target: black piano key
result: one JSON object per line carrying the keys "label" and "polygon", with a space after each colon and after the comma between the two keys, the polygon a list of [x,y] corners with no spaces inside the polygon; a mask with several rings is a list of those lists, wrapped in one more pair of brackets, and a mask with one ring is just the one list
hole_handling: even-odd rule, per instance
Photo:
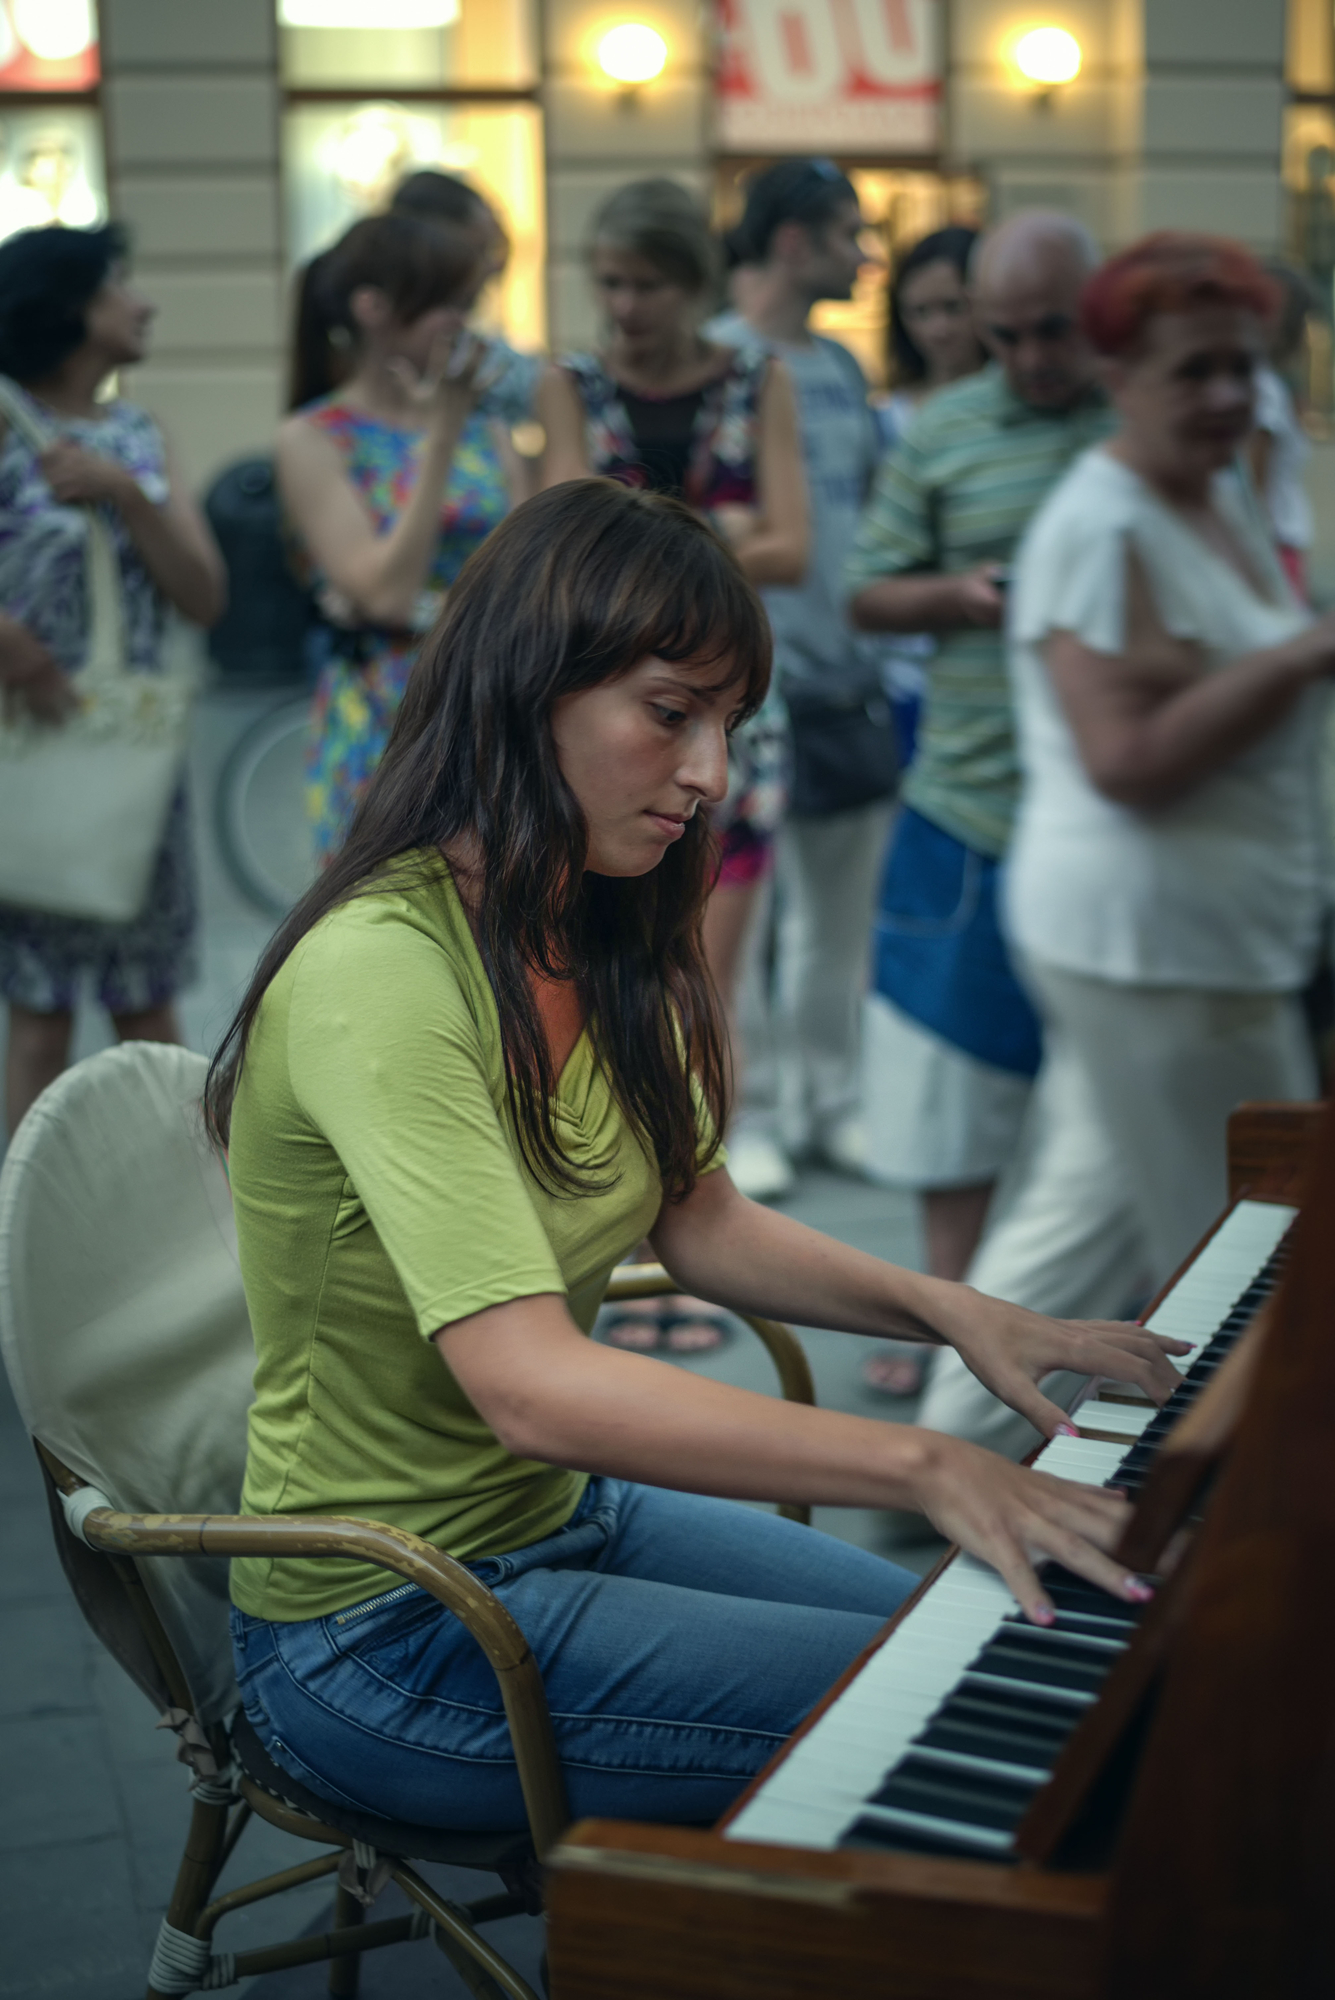
{"label": "black piano key", "polygon": [[893,1773],[870,1798],[868,1803],[1010,1832],[1020,1822],[1040,1781],[1027,1781],[938,1765],[909,1753]]}
{"label": "black piano key", "polygon": [[929,1723],[912,1741],[918,1747],[948,1751],[1043,1770],[1052,1770],[1066,1739],[1055,1732],[1034,1732],[1009,1729],[994,1723],[986,1727],[955,1720],[940,1719]]}
{"label": "black piano key", "polygon": [[1080,1708],[1062,1700],[1050,1700],[1039,1691],[964,1680],[951,1692],[929,1721],[958,1722],[981,1728],[995,1726],[1040,1733],[1064,1739],[1075,1726],[1081,1712]]}
{"label": "black piano key", "polygon": [[1030,1650],[995,1639],[987,1644],[966,1670],[971,1674],[1017,1680],[1053,1688],[1066,1688],[1090,1694],[1097,1693],[1111,1664],[1111,1658],[1065,1658],[1054,1651],[1045,1655],[1036,1655]]}
{"label": "black piano key", "polygon": [[1097,1585],[1060,1565],[1053,1563],[1044,1566],[1040,1573],[1044,1589],[1058,1611],[1069,1610],[1108,1618],[1129,1626],[1137,1623],[1143,1615],[1144,1606],[1130,1603],[1107,1592]]}
{"label": "black piano key", "polygon": [[[978,1858],[978,1848],[963,1840],[951,1840],[948,1836],[924,1829],[895,1826],[866,1814],[860,1818],[839,1841],[840,1849],[877,1849],[918,1854],[931,1857]],[[1013,1865],[1016,1857],[1002,1850],[988,1855],[988,1859],[1006,1865]]]}

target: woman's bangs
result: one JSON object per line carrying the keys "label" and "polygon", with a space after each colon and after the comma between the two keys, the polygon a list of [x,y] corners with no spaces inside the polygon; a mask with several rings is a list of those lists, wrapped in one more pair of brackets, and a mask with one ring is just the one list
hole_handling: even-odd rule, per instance
{"label": "woman's bangs", "polygon": [[658,600],[642,603],[642,616],[622,655],[630,666],[649,655],[674,663],[728,668],[728,680],[742,685],[739,721],[757,713],[770,684],[772,645],[768,622],[756,596],[725,556],[702,574],[660,574],[662,586]]}

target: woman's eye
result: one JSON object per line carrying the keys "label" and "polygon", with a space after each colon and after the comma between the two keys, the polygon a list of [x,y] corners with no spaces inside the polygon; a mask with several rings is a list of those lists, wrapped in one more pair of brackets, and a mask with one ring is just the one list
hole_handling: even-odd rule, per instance
{"label": "woman's eye", "polygon": [[670,727],[674,727],[687,720],[685,711],[661,705],[655,705],[654,711],[660,721]]}

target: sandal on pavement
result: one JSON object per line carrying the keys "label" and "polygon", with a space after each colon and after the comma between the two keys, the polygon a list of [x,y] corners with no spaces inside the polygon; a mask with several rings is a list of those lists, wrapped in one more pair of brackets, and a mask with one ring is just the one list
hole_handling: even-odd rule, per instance
{"label": "sandal on pavement", "polygon": [[687,1311],[666,1312],[662,1318],[663,1344],[668,1352],[678,1355],[696,1355],[715,1351],[727,1343],[731,1329],[725,1315],[708,1309],[695,1309]]}
{"label": "sandal on pavement", "polygon": [[608,1345],[628,1351],[646,1353],[656,1352],[663,1343],[665,1324],[663,1317],[655,1310],[646,1311],[623,1307],[609,1310],[599,1329],[600,1338]]}
{"label": "sandal on pavement", "polygon": [[923,1385],[924,1357],[889,1346],[874,1353],[863,1362],[861,1375],[864,1388],[879,1394],[901,1399],[918,1395]]}

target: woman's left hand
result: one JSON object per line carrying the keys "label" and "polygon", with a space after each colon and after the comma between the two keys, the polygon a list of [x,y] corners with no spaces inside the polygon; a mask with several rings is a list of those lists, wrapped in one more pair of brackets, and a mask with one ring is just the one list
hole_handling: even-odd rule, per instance
{"label": "woman's left hand", "polygon": [[1068,1422],[1067,1413],[1042,1394],[1036,1385],[1049,1373],[1063,1371],[1135,1384],[1160,1405],[1179,1387],[1181,1376],[1166,1357],[1191,1353],[1191,1343],[1155,1335],[1130,1323],[1052,1319],[959,1286],[957,1305],[936,1317],[937,1330],[958,1352],[981,1382],[1049,1438]]}
{"label": "woman's left hand", "polygon": [[60,504],[119,504],[139,490],[133,477],[121,464],[69,441],[61,440],[40,455],[39,466],[54,497]]}

